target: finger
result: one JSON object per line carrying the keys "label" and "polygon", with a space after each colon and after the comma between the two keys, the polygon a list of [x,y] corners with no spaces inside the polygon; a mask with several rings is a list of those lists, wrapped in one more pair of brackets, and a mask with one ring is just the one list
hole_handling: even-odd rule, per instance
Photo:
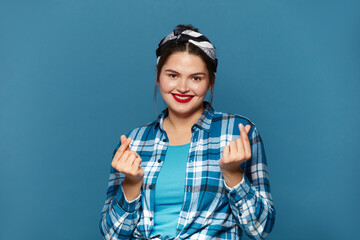
{"label": "finger", "polygon": [[114,169],[117,164],[119,160],[121,154],[120,149],[121,145],[123,145],[126,139],[126,136],[125,135],[121,135],[120,139],[121,143],[121,144],[116,151],[113,158],[111,165]]}
{"label": "finger", "polygon": [[137,175],[139,172],[140,167],[141,169],[140,165],[142,160],[140,159],[142,158],[136,158],[133,163],[132,170],[133,168],[134,174],[135,175]]}
{"label": "finger", "polygon": [[115,153],[112,161],[111,164],[111,165],[114,169],[118,163],[121,156],[123,152],[122,148],[124,148],[126,143],[125,142],[127,139],[125,135],[121,135],[120,139],[121,143],[121,144],[118,148]]}
{"label": "finger", "polygon": [[238,128],[239,126],[240,136],[241,134],[241,133],[245,131],[244,126],[242,123],[239,123]]}
{"label": "finger", "polygon": [[123,168],[123,161],[121,157],[119,158],[114,157],[112,161],[111,166],[116,170],[121,172]]}
{"label": "finger", "polygon": [[248,136],[248,133],[251,128],[251,126],[250,125],[246,125],[246,127],[243,127],[242,125],[240,132],[241,130],[241,134],[240,138],[242,139],[243,146],[244,156],[246,160],[250,158],[251,156],[251,151],[250,144]]}
{"label": "finger", "polygon": [[236,156],[238,152],[238,150],[237,146],[236,141],[231,141],[229,146],[230,148],[230,157],[232,157],[232,158]]}
{"label": "finger", "polygon": [[123,135],[120,137],[121,143],[121,144],[117,150],[114,157],[115,158],[119,159],[125,150],[127,149],[128,145],[128,137],[127,139],[125,135]]}
{"label": "finger", "polygon": [[126,140],[127,139],[125,135],[121,135],[120,140],[121,140],[121,144],[123,144]]}
{"label": "finger", "polygon": [[144,172],[143,168],[139,167],[137,174],[139,176],[144,176]]}
{"label": "finger", "polygon": [[238,152],[242,152],[244,150],[243,141],[242,137],[240,135],[240,137],[236,139],[236,142],[235,140],[238,150]]}
{"label": "finger", "polygon": [[114,158],[118,158],[117,159],[121,157],[121,156],[128,147],[132,140],[130,137],[128,138],[127,139],[125,135],[122,135],[120,139],[121,140],[121,144],[116,153],[114,157]]}
{"label": "finger", "polygon": [[246,127],[245,127],[241,124],[239,124],[240,136],[241,137],[244,139],[245,136],[248,140],[248,136],[247,135],[251,127],[250,125],[246,125]]}
{"label": "finger", "polygon": [[236,139],[236,143],[238,147],[238,151],[236,157],[237,160],[243,160],[243,159],[245,155],[245,150],[243,140],[240,136],[240,138]]}
{"label": "finger", "polygon": [[238,127],[241,135],[241,129],[243,125],[240,123],[239,122]]}
{"label": "finger", "polygon": [[251,124],[250,126],[249,124],[245,126],[246,133],[248,134],[249,133],[251,129]]}
{"label": "finger", "polygon": [[118,162],[117,159],[113,158],[112,163],[111,161],[111,166],[115,169]]}
{"label": "finger", "polygon": [[250,159],[252,154],[251,153],[251,149],[249,141],[245,142],[244,141],[244,146],[245,158],[246,160]]}
{"label": "finger", "polygon": [[238,126],[241,134],[243,128],[245,132],[247,134],[248,134],[251,128],[251,126],[252,125],[248,124],[244,127],[244,125],[240,123]]}
{"label": "finger", "polygon": [[139,157],[137,157],[134,161],[133,166],[137,168],[135,169],[139,168],[142,161],[143,160]]}
{"label": "finger", "polygon": [[131,151],[127,150],[122,154],[122,155],[119,160],[118,163],[123,165],[126,166],[131,153]]}
{"label": "finger", "polygon": [[[121,158],[120,159],[117,165],[117,169],[122,172],[126,174],[131,168],[132,163],[131,160],[131,155],[129,151],[125,151]],[[130,168],[129,167],[130,165]]]}
{"label": "finger", "polygon": [[224,147],[223,150],[223,159],[226,159],[226,161],[229,157],[230,152],[229,147],[228,145]]}
{"label": "finger", "polygon": [[139,159],[140,155],[135,151],[132,151],[131,149],[131,153],[135,154],[137,158],[138,157]]}
{"label": "finger", "polygon": [[136,156],[134,154],[130,154],[125,164],[125,166],[124,170],[127,172],[132,172],[133,166],[134,160],[135,162]]}

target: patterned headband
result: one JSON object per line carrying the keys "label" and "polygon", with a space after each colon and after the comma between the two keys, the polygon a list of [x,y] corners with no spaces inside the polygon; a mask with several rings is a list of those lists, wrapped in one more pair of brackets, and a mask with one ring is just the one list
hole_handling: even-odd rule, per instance
{"label": "patterned headband", "polygon": [[157,60],[157,64],[163,52],[169,44],[174,43],[179,43],[188,42],[193,44],[198,47],[209,57],[211,62],[214,67],[214,71],[216,74],[217,64],[218,61],[216,57],[215,48],[211,43],[208,38],[201,34],[201,33],[190,30],[183,28],[176,28],[174,31],[161,40],[156,51]]}

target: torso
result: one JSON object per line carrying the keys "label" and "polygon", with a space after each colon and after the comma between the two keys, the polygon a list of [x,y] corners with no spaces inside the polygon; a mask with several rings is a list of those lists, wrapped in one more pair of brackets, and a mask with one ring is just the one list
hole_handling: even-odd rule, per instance
{"label": "torso", "polygon": [[[240,238],[242,230],[237,224],[231,209],[218,162],[222,155],[221,149],[239,137],[238,123],[245,125],[252,123],[242,116],[218,112],[214,112],[210,107],[194,127],[194,133],[190,127],[180,129],[178,124],[175,129],[167,124],[167,117],[163,118],[163,129],[157,120],[147,125],[135,129],[128,135],[134,140],[130,145],[131,150],[138,152],[142,159],[141,166],[145,172],[143,186],[143,194],[141,199],[143,210],[136,229],[133,234],[134,239],[151,238],[151,230],[153,225],[154,211],[153,202],[155,198],[156,180],[161,171],[167,151],[166,145],[181,145],[191,142],[186,169],[186,182],[184,190],[184,203],[179,215],[178,226],[181,233],[178,238],[197,239],[205,234],[207,239],[229,239]],[[264,167],[267,172],[265,158],[261,147],[259,150],[258,161],[244,166],[244,172],[250,175],[252,167],[258,169]],[[251,140],[258,148],[262,146],[260,135],[256,135]],[[249,181],[267,182],[267,178],[257,174]],[[258,185],[262,192],[267,193],[266,184]],[[168,142],[164,141],[165,137],[162,130],[166,131]],[[224,214],[229,217],[224,220]],[[112,179],[116,179],[115,174]],[[199,226],[199,228],[192,227]]]}

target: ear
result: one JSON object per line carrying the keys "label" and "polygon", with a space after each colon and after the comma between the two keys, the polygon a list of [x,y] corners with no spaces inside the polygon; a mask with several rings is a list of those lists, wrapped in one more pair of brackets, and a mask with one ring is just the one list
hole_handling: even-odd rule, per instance
{"label": "ear", "polygon": [[[212,90],[214,88],[213,84],[209,84],[208,90]],[[214,73],[215,77],[214,78],[214,83],[216,78],[216,73]]]}
{"label": "ear", "polygon": [[156,72],[156,85],[159,85],[159,79],[158,72]]}

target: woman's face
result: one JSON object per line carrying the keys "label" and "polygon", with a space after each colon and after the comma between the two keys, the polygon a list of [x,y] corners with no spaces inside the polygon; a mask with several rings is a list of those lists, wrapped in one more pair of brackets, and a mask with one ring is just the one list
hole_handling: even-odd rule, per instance
{"label": "woman's face", "polygon": [[175,114],[182,117],[189,117],[195,114],[201,114],[203,110],[203,101],[206,96],[207,90],[211,89],[209,82],[209,76],[208,71],[204,62],[199,56],[187,53],[188,52],[178,52],[170,55],[162,68],[159,77],[159,84],[162,97],[168,106],[169,114]]}

